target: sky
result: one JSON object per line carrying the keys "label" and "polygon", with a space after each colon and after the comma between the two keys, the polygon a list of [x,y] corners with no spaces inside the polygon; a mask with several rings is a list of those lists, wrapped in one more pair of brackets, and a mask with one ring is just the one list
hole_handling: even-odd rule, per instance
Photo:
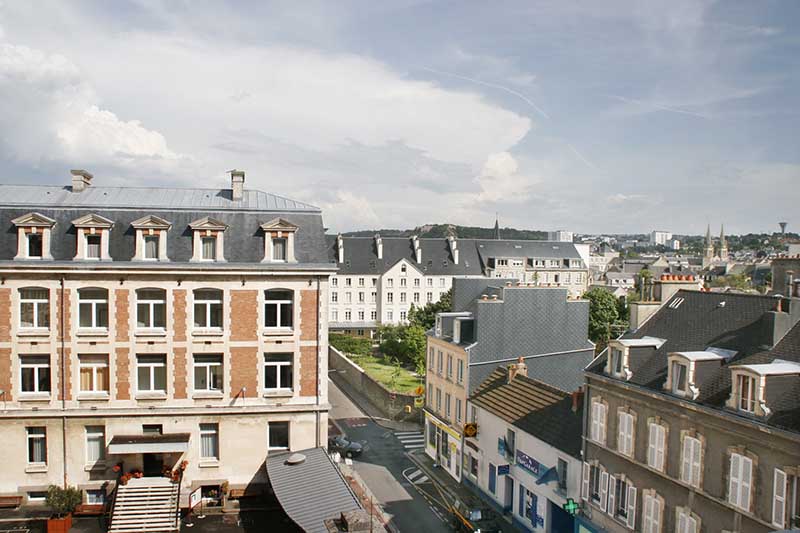
{"label": "sky", "polygon": [[544,230],[563,229],[586,233],[642,233],[657,229],[699,235],[724,223],[727,233],[773,232],[786,220],[790,231],[800,231],[800,31],[800,2],[626,1],[429,2],[420,0],[312,2],[122,1],[0,1],[0,183],[68,184],[70,168],[85,168],[95,175],[95,184],[228,188],[228,169],[246,170],[246,185],[320,206],[330,231],[413,227],[427,223],[492,226],[497,213],[502,226]]}

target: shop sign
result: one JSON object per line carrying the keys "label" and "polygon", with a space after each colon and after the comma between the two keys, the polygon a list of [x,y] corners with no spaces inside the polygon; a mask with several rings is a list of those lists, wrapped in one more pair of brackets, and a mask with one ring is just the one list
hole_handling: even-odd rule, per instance
{"label": "shop sign", "polygon": [[537,478],[542,475],[546,469],[546,467],[520,450],[516,450],[516,464]]}
{"label": "shop sign", "polygon": [[507,465],[498,465],[497,470],[497,474],[498,476],[505,475],[509,475],[510,471],[510,465],[506,464]]}

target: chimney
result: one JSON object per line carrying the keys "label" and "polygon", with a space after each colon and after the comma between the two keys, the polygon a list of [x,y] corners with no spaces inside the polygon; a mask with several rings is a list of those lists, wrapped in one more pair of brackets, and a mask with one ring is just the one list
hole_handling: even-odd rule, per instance
{"label": "chimney", "polygon": [[376,233],[374,237],[375,241],[376,250],[378,259],[383,259],[383,247],[381,235]]}
{"label": "chimney", "polygon": [[452,258],[454,264],[459,264],[459,251],[457,245],[457,240],[452,234],[447,238],[450,249]]}
{"label": "chimney", "polygon": [[338,259],[338,263],[344,263],[344,248],[343,237],[340,233],[337,236],[337,247]]}
{"label": "chimney", "polygon": [[91,185],[93,177],[88,171],[80,169],[71,169],[71,174],[72,192],[81,192]]}
{"label": "chimney", "polygon": [[517,363],[508,366],[508,380],[509,384],[517,375],[522,375],[527,377],[527,366],[524,361],[524,358],[520,356],[518,359]]}
{"label": "chimney", "polygon": [[571,396],[572,398],[572,412],[574,413],[582,408],[583,396],[583,391],[581,387],[577,390],[572,392]]}
{"label": "chimney", "polygon": [[420,245],[418,236],[414,234],[411,238],[412,243],[415,255],[415,259],[418,264],[422,262],[422,253]]}
{"label": "chimney", "polygon": [[786,272],[786,296],[790,298],[793,294],[793,283],[794,273],[791,269]]}
{"label": "chimney", "polygon": [[243,189],[245,178],[245,172],[243,171],[234,169],[230,171],[231,179],[232,201],[241,201],[243,198]]}

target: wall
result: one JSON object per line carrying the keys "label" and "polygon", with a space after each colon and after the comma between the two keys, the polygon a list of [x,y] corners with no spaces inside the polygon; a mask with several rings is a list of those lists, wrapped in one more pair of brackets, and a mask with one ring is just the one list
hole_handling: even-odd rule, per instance
{"label": "wall", "polygon": [[[394,400],[390,391],[367,375],[361,368],[331,346],[329,350],[329,358],[330,376],[334,383],[349,394],[353,393],[363,395],[385,416],[391,419],[417,421],[421,420],[421,409],[414,408],[414,395],[401,394],[397,393]],[[404,411],[405,405],[410,405],[412,409],[410,414]]]}

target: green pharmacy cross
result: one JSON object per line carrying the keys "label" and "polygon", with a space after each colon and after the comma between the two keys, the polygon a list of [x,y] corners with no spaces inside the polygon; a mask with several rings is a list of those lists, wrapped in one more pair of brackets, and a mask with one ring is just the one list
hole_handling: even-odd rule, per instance
{"label": "green pharmacy cross", "polygon": [[577,503],[571,498],[569,498],[563,507],[565,511],[566,511],[571,515],[575,515],[577,511],[580,507],[578,503]]}

